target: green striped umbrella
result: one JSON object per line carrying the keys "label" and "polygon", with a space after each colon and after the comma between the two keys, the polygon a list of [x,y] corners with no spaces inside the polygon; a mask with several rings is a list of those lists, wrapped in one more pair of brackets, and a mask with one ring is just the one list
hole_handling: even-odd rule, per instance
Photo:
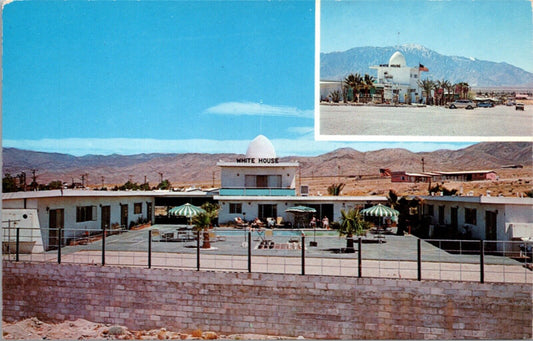
{"label": "green striped umbrella", "polygon": [[310,207],[304,206],[293,206],[295,207],[291,207],[285,210],[286,212],[299,213],[315,213],[316,211],[316,209]]}
{"label": "green striped umbrella", "polygon": [[395,217],[399,215],[398,211],[393,209],[393,208],[388,207],[381,204],[379,204],[366,209],[361,210],[360,213],[366,216],[385,217]]}
{"label": "green striped umbrella", "polygon": [[176,216],[181,216],[189,218],[189,225],[191,222],[192,218],[200,213],[205,213],[206,211],[205,210],[201,208],[188,203],[185,204],[180,206],[174,207],[167,212],[170,214]]}

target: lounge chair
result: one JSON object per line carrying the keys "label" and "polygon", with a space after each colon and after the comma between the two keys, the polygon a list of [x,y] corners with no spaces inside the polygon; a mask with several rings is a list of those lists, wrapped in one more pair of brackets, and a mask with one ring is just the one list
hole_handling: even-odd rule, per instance
{"label": "lounge chair", "polygon": [[248,224],[243,221],[240,217],[237,217],[234,219],[236,227],[239,228],[243,228],[248,227]]}

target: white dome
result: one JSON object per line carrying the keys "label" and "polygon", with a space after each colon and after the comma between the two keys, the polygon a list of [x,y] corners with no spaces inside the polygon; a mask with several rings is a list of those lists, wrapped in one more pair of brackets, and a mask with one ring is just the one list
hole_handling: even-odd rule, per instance
{"label": "white dome", "polygon": [[396,51],[391,57],[389,61],[389,66],[394,65],[400,65],[400,67],[404,67],[406,66],[406,62],[405,58],[402,53],[401,53],[398,51]]}
{"label": "white dome", "polygon": [[251,141],[248,147],[246,154],[246,158],[276,158],[276,155],[274,147],[268,138],[262,135],[258,135],[255,139]]}

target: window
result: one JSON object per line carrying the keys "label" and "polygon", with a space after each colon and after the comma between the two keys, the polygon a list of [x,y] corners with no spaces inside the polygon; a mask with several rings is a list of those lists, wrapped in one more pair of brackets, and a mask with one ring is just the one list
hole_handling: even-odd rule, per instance
{"label": "window", "polygon": [[134,214],[142,214],[142,203],[134,203]]}
{"label": "window", "polygon": [[245,188],[282,188],[282,175],[245,175]]}
{"label": "window", "polygon": [[473,209],[465,208],[465,223],[473,225],[477,225],[477,221],[476,217],[477,213],[476,209]]}
{"label": "window", "polygon": [[258,218],[261,219],[265,219],[269,217],[277,217],[277,205],[273,204],[259,204],[258,207]]}
{"label": "window", "polygon": [[80,206],[76,207],[76,222],[95,221],[96,219],[96,212],[97,214],[96,206]]}
{"label": "window", "polygon": [[229,206],[229,213],[232,214],[241,214],[242,212],[242,203],[230,203]]}

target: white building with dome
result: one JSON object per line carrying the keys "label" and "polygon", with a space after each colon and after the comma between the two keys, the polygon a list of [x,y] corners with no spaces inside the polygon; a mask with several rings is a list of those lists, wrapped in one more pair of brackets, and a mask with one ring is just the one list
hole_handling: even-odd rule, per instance
{"label": "white building with dome", "polygon": [[382,90],[384,102],[397,103],[417,103],[424,99],[422,95],[422,90],[418,84],[420,78],[421,72],[426,72],[429,70],[421,64],[415,67],[407,66],[405,58],[401,52],[396,51],[390,58],[388,63],[369,67],[377,70],[377,76],[375,86],[378,90]]}
{"label": "white building with dome", "polygon": [[220,160],[217,164],[221,169],[221,187],[218,194],[213,198],[220,204],[219,217],[219,222],[223,224],[234,221],[238,217],[249,221],[258,218],[265,221],[269,218],[276,219],[280,216],[285,222],[294,219],[284,211],[290,207],[302,205],[315,208],[317,218],[327,217],[331,221],[340,219],[340,210],[352,207],[368,205],[369,203],[386,202],[386,197],[315,196],[308,196],[297,187],[297,179],[299,168],[299,162],[284,162],[280,161],[270,140],[263,135],[259,135],[251,141],[244,157],[240,157],[230,162]]}

